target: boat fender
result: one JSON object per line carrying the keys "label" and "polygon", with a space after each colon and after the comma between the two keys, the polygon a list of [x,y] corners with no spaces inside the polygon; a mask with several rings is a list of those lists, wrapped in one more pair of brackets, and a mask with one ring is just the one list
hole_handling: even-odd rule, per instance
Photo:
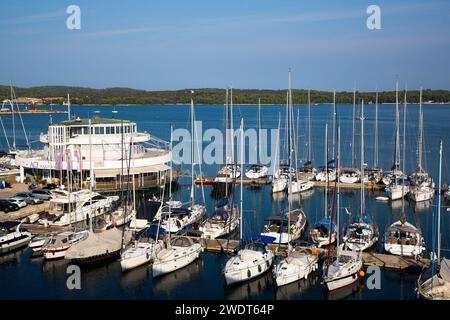
{"label": "boat fender", "polygon": [[361,278],[365,276],[365,272],[362,270],[360,270],[359,273],[359,275]]}
{"label": "boat fender", "polygon": [[311,250],[312,255],[317,255],[317,249],[314,245],[313,247],[312,245]]}

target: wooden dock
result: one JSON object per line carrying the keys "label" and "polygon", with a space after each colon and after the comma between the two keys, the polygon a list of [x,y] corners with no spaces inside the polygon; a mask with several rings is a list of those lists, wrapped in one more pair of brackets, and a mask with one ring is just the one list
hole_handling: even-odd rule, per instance
{"label": "wooden dock", "polygon": [[[336,186],[342,189],[346,189],[359,190],[361,187],[360,183],[346,183],[338,182],[337,181]],[[384,186],[383,185],[375,184],[366,184],[365,187],[366,190],[383,190]],[[327,184],[326,182],[317,181],[313,181],[314,187],[325,188]],[[335,182],[329,182],[328,185],[328,188],[333,189],[335,186]]]}
{"label": "wooden dock", "polygon": [[58,233],[71,230],[72,229],[68,226],[64,227],[65,226],[46,226],[38,224],[22,224],[22,226],[26,229],[33,235],[49,235],[54,233]]}

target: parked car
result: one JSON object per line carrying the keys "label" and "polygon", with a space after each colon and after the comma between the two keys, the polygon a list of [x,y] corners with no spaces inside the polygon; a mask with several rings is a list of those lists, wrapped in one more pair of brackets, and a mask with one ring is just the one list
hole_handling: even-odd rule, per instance
{"label": "parked car", "polygon": [[34,196],[43,200],[49,200],[53,198],[53,196],[49,190],[41,189],[35,189],[30,192],[34,195]]}
{"label": "parked car", "polygon": [[51,183],[46,185],[41,189],[46,190],[53,190],[57,188],[58,186],[55,184]]}
{"label": "parked car", "polygon": [[16,211],[19,209],[18,205],[11,202],[5,199],[0,199],[0,210],[5,212],[6,213],[7,213],[11,211]]}
{"label": "parked car", "polygon": [[7,199],[4,199],[10,202],[15,203],[20,208],[26,207],[27,205],[26,201],[16,198],[11,198]]}
{"label": "parked car", "polygon": [[29,204],[36,204],[43,203],[43,200],[37,197],[33,194],[30,192],[19,192],[18,194],[17,192],[13,198],[21,200],[23,200]]}

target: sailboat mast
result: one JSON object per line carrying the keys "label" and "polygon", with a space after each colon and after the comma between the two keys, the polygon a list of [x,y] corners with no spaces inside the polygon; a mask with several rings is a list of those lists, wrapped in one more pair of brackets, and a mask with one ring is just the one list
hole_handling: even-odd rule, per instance
{"label": "sailboat mast", "polygon": [[353,98],[352,117],[352,136],[351,151],[351,155],[352,159],[351,160],[351,164],[352,168],[354,168],[356,159],[355,158],[355,135],[356,119],[355,121],[356,116],[355,112],[356,106],[356,91],[354,87],[353,94]]}
{"label": "sailboat mast", "polygon": [[241,118],[240,133],[241,146],[240,147],[241,168],[240,181],[240,242],[242,242],[243,234],[243,178],[244,172],[243,174],[244,160],[244,134],[243,129],[244,123],[243,118]]}
{"label": "sailboat mast", "polygon": [[[340,183],[338,183],[337,186],[337,200],[336,215],[337,213],[336,222],[336,248],[339,248],[339,237],[340,209]],[[337,170],[337,174],[339,177],[340,173],[340,125],[338,128],[338,143]],[[330,234],[330,239],[331,241],[332,227],[332,222],[330,219],[330,229],[331,227]],[[339,250],[337,250],[338,254],[339,256]]]}
{"label": "sailboat mast", "polygon": [[440,150],[439,167],[439,171],[438,180],[439,182],[436,189],[437,189],[438,195],[437,217],[437,253],[438,265],[440,264],[441,248],[441,234],[440,230],[441,218],[441,190],[442,180],[441,182],[442,176],[442,153],[443,149],[442,144],[442,139],[440,142]]}
{"label": "sailboat mast", "polygon": [[325,193],[324,195],[325,199],[325,217],[328,217],[328,183],[329,179],[328,168],[328,125],[326,122],[325,129],[325,148],[324,152],[325,156],[325,178],[326,176]]}
{"label": "sailboat mast", "polygon": [[421,172],[423,171],[423,119],[422,98],[422,87],[420,88],[419,117],[419,128],[418,137],[417,158],[417,163],[418,171]]}
{"label": "sailboat mast", "polygon": [[14,103],[13,90],[11,80],[10,82],[11,102],[12,119],[13,135],[13,150],[16,150],[16,135],[15,122]]}
{"label": "sailboat mast", "polygon": [[374,167],[377,168],[378,166],[378,91],[376,92],[375,113],[375,130],[374,137],[375,135],[374,150]]}
{"label": "sailboat mast", "polygon": [[194,162],[195,158],[194,147],[195,149],[194,142],[195,137],[194,139],[195,134],[194,129],[194,103],[192,97],[191,100],[191,207],[192,209],[195,203],[195,195],[194,174]]}
{"label": "sailboat mast", "polygon": [[332,159],[336,158],[335,157],[335,144],[336,136],[335,138],[336,132],[335,133],[336,127],[336,90],[334,90],[333,93],[333,124],[332,143]]}
{"label": "sailboat mast", "polygon": [[[399,125],[400,127],[399,120],[399,108],[398,89],[398,80],[396,83],[396,112],[396,121],[395,119],[396,125],[396,133],[395,150],[394,170],[399,170],[400,168],[400,140]],[[397,180],[397,174],[395,177],[396,177]]]}
{"label": "sailboat mast", "polygon": [[311,150],[311,102],[310,89],[308,89],[308,161],[312,161]]}
{"label": "sailboat mast", "polygon": [[230,134],[231,160],[232,165],[233,163],[233,168],[232,175],[234,178],[236,169],[234,166],[235,162],[234,153],[234,129],[233,124],[234,120],[233,113],[233,89],[231,86],[230,91]]}
{"label": "sailboat mast", "polygon": [[[92,129],[91,119],[89,119],[89,156],[90,180],[90,206],[92,209],[92,197],[93,181],[94,177],[93,170],[92,151]],[[93,232],[92,219],[93,221],[92,213],[91,211],[91,215],[89,221],[90,222],[89,227],[90,232]]]}
{"label": "sailboat mast", "polygon": [[68,92],[67,96],[68,110],[68,120],[72,119],[71,118],[71,111],[70,96]]}
{"label": "sailboat mast", "polygon": [[403,146],[402,155],[403,153],[402,162],[402,166],[401,170],[404,172],[406,172],[406,163],[405,159],[406,153],[406,127],[407,107],[407,90],[405,87],[404,100],[403,119]]}
{"label": "sailboat mast", "polygon": [[365,201],[364,189],[364,101],[362,98],[361,107],[361,119],[360,117],[361,123],[361,128],[360,155],[361,159],[360,160],[360,166],[361,176],[360,180],[361,184],[361,217],[365,216],[364,215],[365,208],[364,199]]}

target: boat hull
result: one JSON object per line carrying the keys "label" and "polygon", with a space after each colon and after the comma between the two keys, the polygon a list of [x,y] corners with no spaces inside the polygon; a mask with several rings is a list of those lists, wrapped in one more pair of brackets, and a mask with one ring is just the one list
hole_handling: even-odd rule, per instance
{"label": "boat hull", "polygon": [[152,267],[152,271],[153,277],[159,277],[171,272],[178,270],[188,265],[194,261],[199,257],[201,250],[201,245],[197,243],[190,248],[185,248],[186,252],[182,252],[180,256],[176,257],[174,256],[169,259],[171,260],[163,260],[155,259]]}

